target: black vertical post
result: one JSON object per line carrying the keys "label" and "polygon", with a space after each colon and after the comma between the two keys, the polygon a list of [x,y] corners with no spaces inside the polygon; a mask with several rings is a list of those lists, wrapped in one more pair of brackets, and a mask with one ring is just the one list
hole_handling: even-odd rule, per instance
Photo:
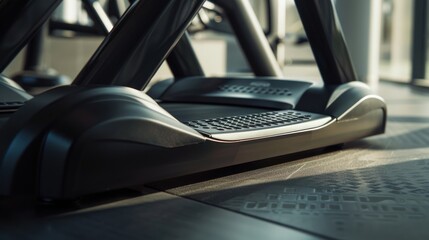
{"label": "black vertical post", "polygon": [[345,40],[341,26],[338,20],[336,9],[334,7],[332,0],[295,0],[296,5],[309,41],[315,58],[320,72],[322,76],[323,80],[326,84],[339,84],[358,80]]}
{"label": "black vertical post", "polygon": [[412,46],[412,83],[419,79],[426,79],[426,71],[427,49],[427,41],[428,15],[427,17],[428,9],[428,4],[427,0],[415,0],[414,3],[413,35]]}
{"label": "black vertical post", "polygon": [[176,79],[193,76],[203,76],[205,75],[192,46],[190,37],[189,37],[188,33],[185,33],[177,44],[176,46],[167,59],[167,62],[171,71]]}
{"label": "black vertical post", "polygon": [[267,76],[282,77],[283,73],[276,59],[271,47],[255,14],[248,0],[212,0],[212,2],[223,8],[234,31],[246,57],[253,71],[256,76]]}
{"label": "black vertical post", "polygon": [[28,44],[26,50],[25,55],[24,66],[24,70],[28,70],[33,71],[38,70],[41,66],[44,41],[45,27],[41,27]]}

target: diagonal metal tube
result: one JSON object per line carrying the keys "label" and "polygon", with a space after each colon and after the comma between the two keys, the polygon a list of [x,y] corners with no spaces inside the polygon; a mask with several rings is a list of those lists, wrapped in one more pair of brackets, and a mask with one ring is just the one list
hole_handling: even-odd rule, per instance
{"label": "diagonal metal tube", "polygon": [[80,85],[97,84],[126,86],[138,89],[143,89],[147,84],[165,59],[180,39],[193,18],[198,12],[205,0],[141,0],[133,4],[124,15],[79,74],[73,84]]}
{"label": "diagonal metal tube", "polygon": [[45,21],[49,18],[51,14],[61,2],[61,0],[0,0],[0,74],[15,57],[18,53],[38,31]]}
{"label": "diagonal metal tube", "polygon": [[211,1],[223,8],[234,31],[246,57],[253,71],[256,76],[265,76],[282,77],[283,73],[278,63],[260,24],[248,0],[213,0]]}

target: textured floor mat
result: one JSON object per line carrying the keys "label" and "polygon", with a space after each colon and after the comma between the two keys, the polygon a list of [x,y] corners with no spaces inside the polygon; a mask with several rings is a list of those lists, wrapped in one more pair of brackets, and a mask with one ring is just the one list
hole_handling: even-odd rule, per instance
{"label": "textured floor mat", "polygon": [[224,177],[182,187],[165,190],[175,194],[246,214],[339,239],[429,239],[429,164],[429,103],[427,96],[416,90],[412,90],[389,85],[383,85],[386,99],[389,105],[389,120],[386,134],[365,140],[347,144],[344,150],[334,152]]}
{"label": "textured floor mat", "polygon": [[358,150],[352,150],[342,151],[343,158],[338,158],[340,154],[328,154],[321,159],[304,161],[297,163],[270,167],[184,187],[167,190],[173,193],[232,210],[259,217],[272,221],[332,237],[344,239],[403,239],[407,238],[416,239],[429,239],[429,231],[427,227],[429,223],[429,161],[426,154],[422,152],[411,155],[407,154],[417,150],[403,150],[393,151],[402,157],[384,159],[377,157],[377,153],[361,156]]}

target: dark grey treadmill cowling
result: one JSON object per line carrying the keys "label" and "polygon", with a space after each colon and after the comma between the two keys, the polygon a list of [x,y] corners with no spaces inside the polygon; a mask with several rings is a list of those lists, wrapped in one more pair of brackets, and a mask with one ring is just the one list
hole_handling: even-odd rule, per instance
{"label": "dark grey treadmill cowling", "polygon": [[[168,148],[151,145],[140,142],[129,142],[103,134],[110,130],[102,128],[94,134],[86,134],[82,137],[72,138],[67,139],[68,145],[78,146],[73,149],[64,149],[56,152],[52,147],[44,150],[46,158],[41,161],[48,163],[49,158],[63,164],[55,166],[47,165],[46,171],[41,177],[40,196],[57,199],[71,198],[95,192],[165,179],[269,158],[281,156],[288,154],[342,143],[383,132],[385,112],[382,108],[367,113],[359,118],[344,119],[321,129],[305,131],[293,134],[240,142],[219,142],[208,139],[203,142],[180,147]],[[65,125],[61,124],[52,128],[49,135],[63,135]],[[55,138],[46,142],[46,146],[53,146]],[[52,174],[67,170],[64,176]],[[117,130],[124,131],[124,125]],[[68,166],[68,170],[61,166]],[[358,114],[358,110],[352,114]]]}
{"label": "dark grey treadmill cowling", "polygon": [[[115,189],[240,164],[343,143],[384,132],[386,116],[385,102],[362,83],[351,82],[326,91],[309,88],[305,92],[300,94],[302,99],[309,94],[324,100],[308,101],[296,100],[295,109],[302,111],[313,108],[323,110],[320,114],[331,117],[332,121],[309,128],[297,128],[292,133],[279,128],[273,132],[244,139],[238,137],[223,141],[203,137],[194,130],[172,117],[182,110],[175,110],[174,106],[183,106],[173,102],[168,113],[145,94],[135,90],[123,87],[68,87],[58,88],[41,95],[26,104],[15,113],[4,127],[0,145],[1,164],[0,169],[0,193],[5,196],[18,193],[35,194],[43,198],[64,199],[72,199],[83,195]],[[188,108],[192,109],[194,104],[189,104]]]}
{"label": "dark grey treadmill cowling", "polygon": [[[102,112],[98,112],[93,109],[109,108],[107,104],[96,101],[86,105],[77,112],[73,111],[63,115],[52,124],[47,132],[41,161],[40,196],[57,199],[72,198],[87,194],[175,177],[289,154],[347,142],[383,132],[385,125],[385,103],[378,98],[369,94],[369,90],[365,87],[356,93],[357,86],[348,90],[340,89],[341,94],[337,93],[329,102],[329,106],[334,106],[345,98],[355,102],[350,102],[351,107],[330,112],[330,116],[335,117],[336,121],[321,128],[305,130],[291,134],[285,133],[263,138],[243,141],[218,141],[198,138],[192,131],[187,130],[188,141],[184,142],[186,128],[177,122],[176,128],[182,128],[182,133],[168,128],[173,122],[168,123],[157,116],[147,117],[147,122],[141,122],[141,126],[124,122],[124,118],[119,116],[107,118]],[[90,125],[75,125],[82,111],[96,114],[92,117],[101,120]],[[144,126],[146,132],[133,138],[129,134]],[[148,110],[141,109],[137,116]],[[156,125],[149,125],[150,122],[160,122]],[[174,107],[168,110],[174,115]],[[62,136],[62,141],[58,143],[58,136]],[[68,129],[79,129],[72,133]],[[115,136],[110,130],[115,129]],[[187,108],[193,108],[191,103]],[[126,111],[124,104],[121,108]],[[163,140],[156,143],[156,139]],[[70,148],[62,146],[75,146]],[[160,136],[161,132],[166,137]]]}
{"label": "dark grey treadmill cowling", "polygon": [[61,2],[61,0],[1,0],[0,5],[0,72],[2,72],[18,53],[38,30],[42,25],[50,16],[51,14]]}

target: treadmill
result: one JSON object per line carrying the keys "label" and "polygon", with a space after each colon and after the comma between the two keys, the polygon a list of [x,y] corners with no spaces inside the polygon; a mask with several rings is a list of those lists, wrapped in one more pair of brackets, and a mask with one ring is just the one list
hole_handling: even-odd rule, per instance
{"label": "treadmill", "polygon": [[[77,77],[72,86],[59,87],[33,98],[11,115],[3,126],[0,141],[0,195],[33,195],[43,199],[56,200],[75,199],[82,196],[221,168],[345,143],[384,132],[386,120],[386,105],[382,98],[373,93],[367,85],[358,81],[352,65],[334,7],[330,0],[295,0],[323,79],[324,84],[284,79],[262,30],[247,0],[220,0],[212,1],[224,9],[254,72],[255,77],[205,77],[185,32],[190,22],[204,4],[204,0],[183,1],[177,0],[142,0],[133,3]],[[175,76],[174,80],[155,84],[146,95],[143,91],[161,64],[166,58]]]}

